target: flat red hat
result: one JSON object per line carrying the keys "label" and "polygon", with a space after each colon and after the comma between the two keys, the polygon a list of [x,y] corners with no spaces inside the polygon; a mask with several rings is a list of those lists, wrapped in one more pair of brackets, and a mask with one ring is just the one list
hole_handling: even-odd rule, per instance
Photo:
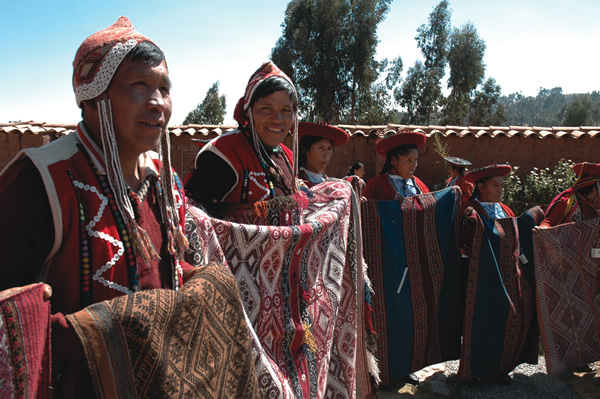
{"label": "flat red hat", "polygon": [[334,146],[340,146],[348,142],[349,138],[349,134],[343,129],[323,123],[303,122],[299,122],[298,129],[298,138],[300,139],[305,136],[314,136],[326,138],[332,141]]}
{"label": "flat red hat", "polygon": [[491,164],[471,171],[464,176],[466,181],[474,184],[479,180],[487,177],[496,176],[500,176],[504,177],[508,175],[512,169],[511,165],[505,164]]}
{"label": "flat red hat", "polygon": [[406,129],[395,133],[392,131],[388,132],[383,138],[377,141],[375,148],[377,153],[383,156],[387,156],[387,154],[391,149],[408,144],[414,144],[418,149],[424,145],[426,141],[426,135],[421,132]]}
{"label": "flat red hat", "polygon": [[600,163],[593,163],[584,162],[573,165],[572,167],[576,174],[578,178],[593,177],[600,177]]}

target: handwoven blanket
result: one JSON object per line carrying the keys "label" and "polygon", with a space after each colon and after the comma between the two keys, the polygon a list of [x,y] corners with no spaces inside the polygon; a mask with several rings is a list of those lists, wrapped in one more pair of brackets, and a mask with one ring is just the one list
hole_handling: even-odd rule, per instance
{"label": "handwoven blanket", "polygon": [[589,220],[565,224],[547,229],[536,228],[534,232],[535,254],[535,268],[538,294],[537,299],[538,315],[545,353],[546,366],[549,373],[561,372],[577,366],[600,360],[600,259],[592,256],[592,248],[600,248],[600,217]]}
{"label": "handwoven blanket", "polygon": [[[365,274],[362,252],[358,203],[349,183],[342,180],[331,180],[313,187],[309,196],[300,195],[296,206],[290,206],[288,199],[258,205],[243,217],[245,224],[214,218],[206,223],[207,216],[196,208],[191,209],[197,228],[214,230],[220,249],[204,248],[208,259],[223,254],[237,281],[251,329],[261,397],[308,398],[342,397],[346,398],[367,397],[371,395],[364,323],[363,317]],[[295,214],[301,209],[301,218],[287,218],[288,210]],[[288,225],[280,226],[272,225],[274,220]],[[289,223],[301,219],[301,224]]]}
{"label": "handwoven blanket", "polygon": [[190,398],[259,398],[250,340],[241,302],[235,281],[228,270],[222,265],[212,263],[195,269],[180,290],[155,289],[136,293],[92,305],[67,317],[76,330],[82,342],[97,398]]}
{"label": "handwoven blanket", "polygon": [[42,283],[0,300],[0,398],[52,398],[51,384],[50,333],[50,302],[43,299]]}
{"label": "handwoven blanket", "polygon": [[[480,217],[473,208],[467,208],[464,222],[473,225],[473,230],[467,282],[461,358],[457,379],[465,381],[477,380],[478,378],[500,376],[506,374],[519,364],[523,358],[532,358],[523,354],[530,354],[532,349],[525,344],[532,345],[537,350],[538,340],[529,338],[535,333],[531,333],[534,308],[532,288],[527,281],[526,275],[531,273],[532,260],[531,245],[531,228],[539,223],[542,214],[537,206],[518,218],[489,219]],[[518,228],[522,224],[528,228]],[[527,274],[522,261],[527,267]]]}
{"label": "handwoven blanket", "polygon": [[410,197],[400,201],[364,201],[362,205],[362,223],[365,260],[369,266],[368,273],[375,292],[373,299],[373,323],[377,336],[377,354],[382,384],[386,385],[426,366],[447,360],[455,359],[459,356],[462,315],[459,277],[458,230],[458,212],[461,201],[460,192],[455,186],[444,190]]}

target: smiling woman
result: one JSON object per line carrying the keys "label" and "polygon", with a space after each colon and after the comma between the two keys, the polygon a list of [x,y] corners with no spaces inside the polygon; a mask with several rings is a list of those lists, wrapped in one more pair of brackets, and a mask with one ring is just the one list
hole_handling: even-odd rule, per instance
{"label": "smiling woman", "polygon": [[273,62],[266,62],[250,78],[244,94],[236,104],[235,117],[239,124],[238,129],[226,133],[211,141],[201,149],[196,158],[194,171],[185,186],[188,196],[198,201],[209,210],[220,204],[248,204],[294,193],[296,188],[295,182],[292,152],[281,143],[288,134],[294,135],[297,130],[297,117],[298,101],[296,91],[290,79]]}

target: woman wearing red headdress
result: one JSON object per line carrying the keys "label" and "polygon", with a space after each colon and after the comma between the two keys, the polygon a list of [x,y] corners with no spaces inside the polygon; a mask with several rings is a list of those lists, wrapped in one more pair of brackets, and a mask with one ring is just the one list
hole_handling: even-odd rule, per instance
{"label": "woman wearing red headdress", "polygon": [[298,176],[309,188],[324,181],[327,177],[325,173],[325,169],[330,161],[334,151],[334,147],[340,146],[344,144],[348,141],[349,137],[348,133],[340,128],[324,124],[307,122],[299,122],[299,167]]}
{"label": "woman wearing red headdress", "polygon": [[573,169],[577,175],[577,179],[573,187],[561,193],[554,198],[546,210],[544,220],[541,222],[540,227],[546,228],[569,222],[573,222],[590,219],[600,216],[600,164],[584,162],[574,165]]}
{"label": "woman wearing red headdress", "polygon": [[386,157],[386,161],[380,175],[373,178],[368,182],[364,190],[363,194],[366,198],[374,200],[394,200],[429,192],[427,186],[419,179],[414,175],[418,162],[418,150],[426,141],[426,135],[420,132],[408,130],[404,130],[397,133],[392,131],[387,133],[385,137],[376,143],[376,149],[377,153]]}
{"label": "woman wearing red headdress", "polygon": [[465,175],[465,180],[474,186],[473,192],[463,207],[464,208],[471,206],[478,212],[480,216],[492,219],[511,217],[515,216],[514,212],[506,205],[500,202],[502,196],[504,179],[513,168],[507,164],[492,164],[471,171]]}
{"label": "woman wearing red headdress", "polygon": [[194,172],[185,187],[188,196],[196,200],[209,209],[216,204],[223,203],[232,205],[258,202],[281,196],[293,194],[295,190],[292,151],[282,144],[285,137],[297,131],[298,96],[292,81],[273,62],[265,62],[250,78],[244,94],[237,104],[233,115],[239,124],[238,129],[225,133],[207,144],[201,149],[196,158]]}

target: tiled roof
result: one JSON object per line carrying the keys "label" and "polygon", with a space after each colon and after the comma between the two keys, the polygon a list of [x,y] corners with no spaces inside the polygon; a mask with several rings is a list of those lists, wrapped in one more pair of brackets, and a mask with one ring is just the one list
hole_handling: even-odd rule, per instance
{"label": "tiled roof", "polygon": [[[387,131],[406,129],[420,130],[429,136],[435,133],[440,133],[443,137],[454,136],[460,137],[471,136],[476,138],[483,137],[511,137],[516,136],[527,137],[532,136],[542,139],[550,137],[558,138],[567,136],[572,138],[593,137],[600,137],[600,127],[593,126],[571,127],[488,126],[490,127],[467,126],[405,125],[392,124],[384,125],[345,125],[341,124],[337,126],[345,130],[351,135],[375,136],[382,137]],[[16,134],[20,133],[41,134],[45,133],[54,134],[67,134],[76,129],[76,124],[49,124],[30,121],[31,122],[21,122],[0,124],[0,132]],[[192,136],[208,136],[219,135],[237,127],[233,125],[199,125],[191,124],[182,126],[169,126],[169,132],[177,136],[184,134]]]}

